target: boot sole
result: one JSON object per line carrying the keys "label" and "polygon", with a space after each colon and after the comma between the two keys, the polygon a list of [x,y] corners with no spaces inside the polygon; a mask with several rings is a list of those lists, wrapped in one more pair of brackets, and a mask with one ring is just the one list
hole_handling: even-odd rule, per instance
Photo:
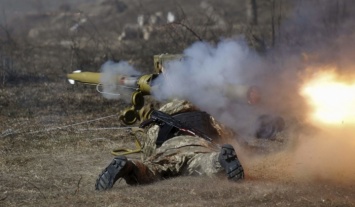
{"label": "boot sole", "polygon": [[99,176],[97,180],[95,185],[95,189],[100,191],[105,190],[112,188],[114,184],[118,179],[118,178],[122,176],[119,175],[122,170],[126,165],[127,161],[127,158],[124,156],[117,156],[119,157],[115,157],[112,161],[103,171]]}
{"label": "boot sole", "polygon": [[240,180],[244,178],[244,170],[240,162],[237,157],[236,153],[232,145],[228,144],[224,144],[226,145],[222,145],[222,146],[219,158],[221,165],[225,170],[227,174],[228,179],[231,180],[235,181]]}

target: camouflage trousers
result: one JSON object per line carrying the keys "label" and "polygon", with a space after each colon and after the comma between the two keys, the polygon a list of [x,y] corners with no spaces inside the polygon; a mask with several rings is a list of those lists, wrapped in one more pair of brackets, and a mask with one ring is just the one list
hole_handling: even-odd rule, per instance
{"label": "camouflage trousers", "polygon": [[[147,183],[169,177],[181,175],[204,175],[211,176],[224,171],[218,161],[218,158],[220,149],[215,145],[202,138],[194,136],[176,136],[164,142],[160,147],[156,148],[154,136],[150,136],[154,127],[148,133],[144,143],[142,160],[131,160],[138,168],[140,172],[136,172],[136,178],[139,183]],[[156,135],[155,131],[153,135]]]}

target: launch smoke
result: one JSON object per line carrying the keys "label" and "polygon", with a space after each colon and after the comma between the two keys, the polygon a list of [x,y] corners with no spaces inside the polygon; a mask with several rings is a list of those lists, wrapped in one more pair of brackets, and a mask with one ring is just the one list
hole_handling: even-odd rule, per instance
{"label": "launch smoke", "polygon": [[242,37],[237,39],[227,39],[222,41],[215,45],[205,42],[197,42],[185,50],[183,54],[185,58],[181,60],[172,61],[163,66],[165,70],[163,75],[154,80],[153,84],[159,86],[153,91],[153,95],[160,100],[164,100],[174,98],[178,98],[190,101],[202,110],[208,112],[224,123],[238,130],[250,129],[251,122],[256,120],[257,110],[253,109],[247,102],[246,91],[243,96],[234,96],[226,92],[231,91],[245,90],[252,85],[257,85],[257,78],[262,72],[260,67],[261,61],[260,57],[252,50],[248,46]]}
{"label": "launch smoke", "polygon": [[[292,144],[282,152],[265,156],[248,157],[244,154],[239,155],[249,173],[258,176],[272,175],[278,177],[296,177],[307,180],[328,179],[334,181],[355,181],[355,171],[350,158],[355,156],[354,151],[355,130],[349,127],[345,134],[336,129],[333,134],[326,130],[327,126],[315,126],[315,133],[306,133],[305,129],[312,128],[315,123],[307,122],[307,115],[311,109],[299,92],[301,86],[314,71],[306,71],[307,66],[311,65],[315,68],[321,68],[325,65],[334,64],[338,66],[338,72],[344,75],[354,73],[355,36],[354,19],[355,2],[349,1],[334,1],[330,0],[318,1],[299,1],[294,10],[280,26],[273,48],[267,48],[266,53],[261,55],[252,50],[242,37],[222,40],[217,45],[205,42],[197,42],[193,44],[183,52],[184,59],[164,65],[164,74],[158,77],[153,83],[157,87],[151,94],[159,100],[164,100],[174,98],[186,99],[236,131],[239,135],[238,139],[243,139],[249,141],[253,140],[253,126],[258,116],[267,113],[282,115],[286,120],[286,131],[293,127],[298,129],[285,134],[284,141]],[[262,89],[262,103],[258,106],[252,106],[242,102],[226,93],[226,88],[234,87],[236,91],[245,85],[249,86],[256,85]],[[111,62],[103,65],[103,73],[109,72],[107,78],[115,74],[136,75],[140,74],[126,63],[115,64]],[[264,167],[261,175],[255,173],[257,169]],[[107,91],[114,91],[120,89],[113,87]]]}

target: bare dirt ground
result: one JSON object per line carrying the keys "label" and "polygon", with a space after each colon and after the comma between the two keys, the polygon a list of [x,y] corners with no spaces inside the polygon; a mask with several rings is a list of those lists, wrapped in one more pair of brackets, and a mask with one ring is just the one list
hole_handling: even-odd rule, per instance
{"label": "bare dirt ground", "polygon": [[[292,164],[292,160],[279,155],[259,155],[257,158],[244,150],[239,148],[239,156],[246,171],[246,179],[238,183],[229,182],[222,178],[196,177],[178,177],[143,186],[129,186],[122,181],[106,192],[98,192],[94,190],[94,183],[99,173],[112,159],[110,152],[113,148],[123,146],[132,147],[133,143],[128,132],[123,130],[109,132],[72,130],[67,129],[60,132],[53,131],[45,133],[12,135],[0,138],[1,166],[0,206],[7,206],[351,206],[355,206],[354,185],[350,183],[337,183],[314,179],[297,179],[287,172],[288,166]],[[44,126],[41,122],[42,117],[37,118],[17,120],[18,128],[29,126],[40,129]],[[60,123],[65,121],[69,117],[47,117]],[[109,117],[105,122],[109,123],[117,120]],[[78,126],[74,128],[88,129],[88,127]],[[1,119],[7,122],[12,120]],[[94,123],[89,127],[95,127]]]}
{"label": "bare dirt ground", "polygon": [[[246,177],[243,182],[233,183],[221,178],[197,177],[178,177],[160,181],[149,185],[129,186],[122,181],[106,192],[98,192],[93,189],[97,176],[113,157],[110,152],[114,147],[134,147],[134,143],[128,129],[102,129],[122,126],[118,117],[119,111],[129,105],[122,101],[106,100],[91,86],[71,86],[66,81],[65,74],[77,69],[96,71],[107,60],[127,60],[144,71],[152,72],[152,56],[164,52],[173,53],[180,52],[198,38],[187,29],[170,25],[160,25],[150,41],[136,39],[119,42],[116,38],[121,34],[125,22],[135,22],[137,15],[142,13],[153,14],[160,8],[165,12],[172,8],[181,16],[181,22],[208,41],[216,42],[223,36],[232,36],[242,33],[255,38],[249,43],[254,47],[266,44],[271,47],[270,14],[276,11],[280,12],[285,4],[272,7],[274,1],[262,1],[259,6],[260,30],[240,25],[244,20],[244,1],[207,1],[215,7],[214,12],[229,20],[227,29],[216,28],[211,17],[199,5],[200,1],[182,1],[177,4],[172,1],[157,2],[152,0],[140,1],[121,1],[91,1],[88,5],[79,0],[71,9],[66,5],[62,5],[61,10],[57,12],[58,1],[49,7],[52,13],[40,13],[47,7],[40,1],[27,1],[25,5],[18,1],[12,1],[11,8],[30,12],[23,17],[17,13],[13,26],[10,21],[0,29],[0,57],[2,62],[0,72],[0,206],[161,206],[345,206],[355,206],[355,188],[353,164],[353,158],[340,153],[343,149],[349,150],[348,146],[338,146],[330,142],[324,146],[326,157],[323,152],[319,158],[297,151],[300,141],[292,124],[285,135],[291,142],[277,140],[269,145],[282,145],[281,149],[265,153],[238,144],[235,140],[231,140],[245,169]],[[86,18],[81,28],[75,32],[70,32],[71,27]],[[279,21],[286,14],[276,12],[274,22]],[[338,166],[348,166],[349,171],[337,170]],[[126,3],[129,7],[124,11],[120,2]],[[317,146],[311,143],[305,150],[314,151],[308,149]],[[266,24],[269,29],[266,33],[263,28]],[[1,1],[3,6],[11,1]],[[189,19],[190,14],[197,18]],[[32,5],[30,10],[26,6]]]}

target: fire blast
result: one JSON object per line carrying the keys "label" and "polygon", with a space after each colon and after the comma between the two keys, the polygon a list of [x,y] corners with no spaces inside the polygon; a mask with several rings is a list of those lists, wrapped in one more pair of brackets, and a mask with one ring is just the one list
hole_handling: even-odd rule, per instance
{"label": "fire blast", "polygon": [[308,82],[304,86],[301,92],[302,95],[306,97],[308,102],[313,108],[313,112],[311,117],[312,121],[319,122],[327,124],[335,125],[344,124],[355,124],[355,81],[350,82],[342,80],[337,75],[333,69],[329,71],[325,71],[318,73]]}
{"label": "fire blast", "polygon": [[298,137],[298,142],[297,146],[291,155],[294,163],[293,168],[295,173],[294,176],[307,180],[328,180],[339,183],[346,184],[353,184],[355,181],[355,167],[353,163],[355,155],[355,131],[354,127],[355,123],[355,80],[351,74],[343,75],[335,68],[320,68],[324,70],[313,70],[316,68],[312,68],[312,77],[308,78],[300,89],[300,93],[311,107],[311,112],[308,116],[310,121],[318,130],[314,133],[303,134]]}

